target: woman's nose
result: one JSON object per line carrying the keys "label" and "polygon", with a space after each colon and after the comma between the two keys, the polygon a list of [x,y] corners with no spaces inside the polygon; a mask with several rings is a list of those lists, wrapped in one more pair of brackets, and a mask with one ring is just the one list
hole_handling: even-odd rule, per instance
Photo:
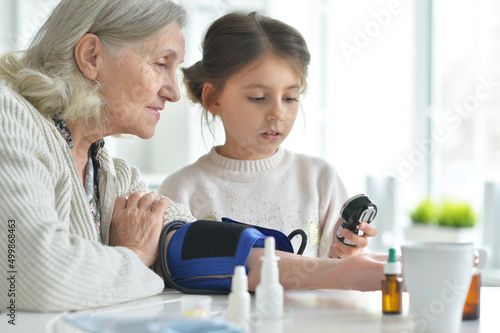
{"label": "woman's nose", "polygon": [[180,91],[176,75],[172,75],[168,77],[167,77],[164,82],[161,88],[160,87],[159,95],[163,98],[170,102],[177,102],[180,98]]}

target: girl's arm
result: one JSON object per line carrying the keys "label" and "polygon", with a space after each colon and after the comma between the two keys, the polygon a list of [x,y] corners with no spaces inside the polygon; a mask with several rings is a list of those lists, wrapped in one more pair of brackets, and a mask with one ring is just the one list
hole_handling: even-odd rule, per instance
{"label": "girl's arm", "polygon": [[[281,258],[278,262],[280,275],[280,282],[286,290],[295,289],[349,289],[367,291],[380,290],[380,281],[384,278],[383,267],[383,256],[378,255],[366,254],[351,257],[347,259],[315,258],[305,257],[290,253],[280,251],[276,251],[277,256]],[[254,291],[260,280],[261,261],[260,257],[264,255],[264,248],[253,248],[247,261],[247,266],[250,268],[249,273],[249,290]]]}
{"label": "girl's arm", "polygon": [[[387,256],[370,254],[365,254],[351,257],[347,259],[316,258],[312,258],[281,251],[276,251],[276,255],[280,257],[279,264],[280,282],[286,290],[299,289],[349,289],[365,291],[379,290],[381,285],[380,282],[384,276],[383,270],[384,260],[387,261]],[[249,268],[248,278],[250,291],[255,291],[260,280],[262,260],[259,258],[264,255],[265,248],[251,248],[246,264]],[[166,236],[166,245],[163,249],[165,252],[168,247],[170,240],[177,231],[171,231]],[[158,260],[155,265],[155,271],[162,276]],[[213,276],[211,277],[218,278],[224,278],[229,276]]]}

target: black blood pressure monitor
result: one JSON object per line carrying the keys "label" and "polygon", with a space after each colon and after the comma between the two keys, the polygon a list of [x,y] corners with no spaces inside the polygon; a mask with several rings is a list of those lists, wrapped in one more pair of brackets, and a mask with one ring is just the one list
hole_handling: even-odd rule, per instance
{"label": "black blood pressure monitor", "polygon": [[355,244],[341,236],[340,233],[343,229],[347,229],[359,235],[359,223],[364,222],[371,223],[374,219],[377,213],[377,207],[369,196],[365,194],[359,194],[347,200],[341,208],[340,215],[343,221],[336,234],[338,239],[347,245],[354,246]]}

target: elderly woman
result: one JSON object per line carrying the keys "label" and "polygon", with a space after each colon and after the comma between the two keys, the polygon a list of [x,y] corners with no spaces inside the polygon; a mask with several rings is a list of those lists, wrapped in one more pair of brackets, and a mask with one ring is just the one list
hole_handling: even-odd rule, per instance
{"label": "elderly woman", "polygon": [[[171,221],[193,222],[193,218],[185,208],[154,193],[147,193],[138,171],[123,160],[110,157],[104,145],[103,137],[115,134],[133,134],[145,139],[153,135],[162,110],[167,102],[176,102],[180,96],[175,71],[184,58],[184,40],[182,29],[185,22],[185,10],[169,0],[63,0],[40,30],[27,50],[20,53],[11,53],[0,58],[0,220],[2,224],[0,246],[7,255],[0,262],[0,269],[8,275],[0,280],[0,305],[3,309],[14,306],[18,310],[47,311],[75,310],[107,305],[157,294],[164,289],[163,279],[151,269],[158,256],[158,245],[162,226]],[[382,264],[363,255],[344,260],[325,260],[304,258],[290,253],[282,253],[280,264],[286,288],[330,287],[369,290],[378,288],[382,273]],[[262,249],[250,249],[246,264],[250,269],[250,289],[258,282]]]}
{"label": "elderly woman", "polygon": [[[149,268],[157,258],[158,240],[165,214],[165,220],[193,220],[189,215],[156,194],[145,192],[146,186],[139,178],[139,172],[122,160],[110,158],[102,137],[120,133],[133,134],[145,139],[152,137],[166,102],[176,102],[180,96],[176,75],[177,67],[184,57],[184,40],[182,29],[185,22],[185,10],[171,1],[161,0],[118,0],[96,1],[62,0],[25,52],[8,54],[0,59],[0,193],[1,249],[10,249],[10,263],[4,256],[1,267],[3,272],[11,271],[14,278],[15,296],[7,298],[7,292],[2,293],[1,305],[4,310],[13,300],[17,309],[52,311],[79,309],[105,305],[157,294],[164,289],[163,280]],[[2,290],[8,290],[10,283],[3,277],[0,284]]]}

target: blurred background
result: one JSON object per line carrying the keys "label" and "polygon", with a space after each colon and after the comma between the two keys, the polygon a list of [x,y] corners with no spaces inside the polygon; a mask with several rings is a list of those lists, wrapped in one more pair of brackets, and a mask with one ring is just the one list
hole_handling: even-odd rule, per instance
{"label": "blurred background", "polygon": [[[201,58],[200,44],[207,27],[213,20],[230,11],[257,11],[293,25],[305,36],[312,55],[307,93],[302,100],[302,111],[291,134],[284,145],[287,149],[322,157],[335,165],[351,195],[364,192],[370,194],[379,207],[379,215],[375,221],[381,235],[371,245],[372,251],[384,251],[409,239],[416,238],[419,231],[410,227],[426,224],[412,222],[410,215],[421,201],[427,198],[438,205],[444,199],[469,204],[477,217],[474,227],[462,228],[462,238],[486,247],[490,253],[487,280],[493,283],[500,281],[497,271],[500,267],[500,228],[495,221],[500,220],[500,0],[223,0],[190,0],[183,2],[189,13],[189,22],[185,30],[186,42],[185,66],[189,66]],[[167,105],[154,137],[146,141],[135,138],[109,138],[106,143],[114,154],[123,157],[141,169],[151,188],[157,187],[166,176],[208,152],[212,146],[223,142],[224,138],[220,126],[213,136],[202,124],[200,110],[183,97],[179,103]],[[49,0],[0,0],[0,52],[26,48],[34,32],[44,21],[58,2]],[[423,237],[429,239],[440,232],[431,220]]]}

